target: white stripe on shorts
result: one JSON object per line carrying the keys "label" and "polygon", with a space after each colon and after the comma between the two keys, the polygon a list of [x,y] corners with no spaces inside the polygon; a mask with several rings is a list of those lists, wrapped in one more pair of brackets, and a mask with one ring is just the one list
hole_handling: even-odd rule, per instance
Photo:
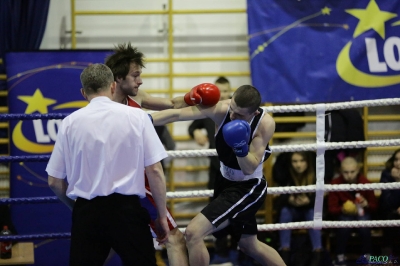
{"label": "white stripe on shorts", "polygon": [[[236,207],[242,203],[240,202],[242,202],[253,193],[256,187],[260,184],[261,180],[262,179],[257,179],[258,181],[259,182],[255,185],[253,187],[250,192],[245,195],[235,204],[231,207],[224,213],[215,219],[212,223],[213,224],[214,224],[219,220],[221,219],[234,209]],[[241,212],[245,210],[257,202],[264,193],[267,188],[267,182],[266,185],[264,189],[263,188],[263,192],[256,200],[249,204],[244,208],[233,216],[234,219],[240,212]]]}
{"label": "white stripe on shorts", "polygon": [[260,195],[255,201],[248,205],[243,209],[234,215],[233,218],[234,218],[241,212],[247,209],[254,204],[264,195],[265,191],[267,188],[267,182],[263,190],[263,191]]}

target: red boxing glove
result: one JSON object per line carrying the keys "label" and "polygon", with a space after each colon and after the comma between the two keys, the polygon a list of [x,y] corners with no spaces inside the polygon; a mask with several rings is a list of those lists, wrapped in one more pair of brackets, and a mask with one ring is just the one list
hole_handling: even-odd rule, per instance
{"label": "red boxing glove", "polygon": [[202,83],[192,88],[191,91],[185,94],[184,99],[186,103],[187,104],[191,106],[198,104],[201,104],[205,106],[213,106],[219,101],[220,97],[220,92],[217,86],[213,84],[209,83]]}

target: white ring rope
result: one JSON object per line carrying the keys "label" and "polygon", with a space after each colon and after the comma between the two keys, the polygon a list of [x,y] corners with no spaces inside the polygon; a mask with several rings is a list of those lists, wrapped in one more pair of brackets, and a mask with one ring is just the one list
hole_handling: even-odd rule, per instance
{"label": "white ring rope", "polygon": [[[324,191],[328,192],[341,191],[367,190],[377,190],[396,189],[400,189],[400,182],[395,182],[393,183],[380,183],[358,184],[352,184],[324,185]],[[306,186],[297,186],[275,187],[268,187],[267,194],[282,194],[303,193],[316,192],[316,185],[308,185]],[[167,192],[167,198],[182,198],[205,197],[209,197],[213,196],[213,190],[200,190],[196,191],[185,191],[171,192]]]}
{"label": "white ring rope", "polygon": [[[369,221],[322,221],[322,228],[358,228],[365,227],[369,228],[376,227],[400,227],[400,220],[371,220]],[[258,231],[270,231],[282,230],[305,229],[314,229],[314,221],[306,221],[304,222],[291,222],[282,224],[263,224],[257,225]],[[179,228],[180,231],[185,232],[186,228]]]}
{"label": "white ring rope", "polygon": [[[358,108],[368,106],[368,107],[396,105],[400,104],[400,98],[391,98],[387,99],[370,100],[358,101],[345,102],[335,103],[325,103],[325,111],[345,109]],[[295,105],[281,106],[277,106],[261,107],[268,112],[276,113],[293,112],[315,112],[317,109],[317,104],[307,104],[303,105]]]}
{"label": "white ring rope", "polygon": [[[324,162],[322,163],[316,178],[320,183],[318,185],[279,187],[268,188],[268,194],[284,194],[295,193],[316,192],[316,205],[314,208],[314,221],[284,223],[282,224],[270,224],[258,225],[258,231],[267,231],[293,229],[304,229],[339,228],[352,227],[350,228],[369,227],[387,227],[400,226],[400,220],[382,220],[360,221],[322,221],[322,216],[319,210],[315,211],[322,208],[324,198],[323,193],[317,192],[368,190],[400,189],[400,182],[388,183],[353,184],[325,185],[323,179]],[[317,112],[316,126],[317,143],[313,144],[281,145],[271,147],[272,152],[315,151],[323,157],[325,149],[326,150],[364,148],[369,147],[396,146],[400,145],[400,139],[364,141],[342,142],[325,142],[323,139],[324,123],[324,111],[376,106],[400,105],[400,98],[385,99],[345,102],[336,103],[295,105],[281,106],[261,107],[267,112],[277,113],[292,112]],[[169,157],[176,158],[194,157],[217,156],[216,149],[205,149],[203,150],[167,151]],[[211,197],[213,194],[213,190],[203,190],[201,191],[193,191],[167,192],[167,198]],[[186,228],[180,228],[182,232]]]}
{"label": "white ring rope", "polygon": [[[371,227],[400,227],[400,220],[371,220],[369,221],[322,221],[322,228],[350,228]],[[305,222],[294,222],[282,224],[266,224],[257,226],[259,231],[273,231],[277,230],[298,229],[309,229],[314,228],[314,221],[307,221]]]}
{"label": "white ring rope", "polygon": [[[392,146],[400,146],[400,139],[391,139],[389,140],[383,140],[363,141],[341,142],[326,142],[322,144],[326,150],[344,149],[355,148],[375,147]],[[191,150],[171,151],[167,151],[169,157],[174,158],[197,157],[214,156],[218,155],[215,149],[203,149],[201,150]],[[279,145],[271,146],[272,152],[282,152],[305,151],[314,151],[318,148],[316,142],[315,144],[306,144],[284,145]]]}

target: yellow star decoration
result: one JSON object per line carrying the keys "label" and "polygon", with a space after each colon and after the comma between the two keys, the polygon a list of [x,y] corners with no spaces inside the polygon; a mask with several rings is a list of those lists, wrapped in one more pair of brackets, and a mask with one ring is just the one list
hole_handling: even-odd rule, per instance
{"label": "yellow star decoration", "polygon": [[48,98],[44,98],[39,88],[34,92],[33,96],[18,96],[18,99],[28,104],[28,105],[25,111],[25,114],[30,114],[36,111],[37,111],[42,114],[47,114],[48,112],[47,106],[48,106],[57,102],[55,100]]}
{"label": "yellow star decoration", "polygon": [[330,15],[331,9],[327,7],[323,7],[325,8],[321,9],[322,14],[325,15]]}
{"label": "yellow star decoration", "polygon": [[367,31],[371,29],[375,30],[384,40],[385,38],[385,22],[397,16],[397,14],[383,11],[381,11],[375,1],[376,0],[370,0],[369,4],[367,5],[366,9],[350,9],[344,10],[348,13],[359,19],[359,23],[358,23],[353,35],[354,38]]}

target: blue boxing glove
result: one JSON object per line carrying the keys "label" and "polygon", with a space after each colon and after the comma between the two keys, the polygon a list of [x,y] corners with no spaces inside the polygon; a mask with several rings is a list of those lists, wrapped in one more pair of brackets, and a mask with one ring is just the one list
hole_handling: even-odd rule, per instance
{"label": "blue boxing glove", "polygon": [[224,139],[227,144],[228,145],[233,148],[233,150],[237,157],[246,157],[249,151],[249,147],[248,143],[250,139],[251,130],[249,125],[246,121],[242,120],[233,120],[225,125],[222,130]]}

